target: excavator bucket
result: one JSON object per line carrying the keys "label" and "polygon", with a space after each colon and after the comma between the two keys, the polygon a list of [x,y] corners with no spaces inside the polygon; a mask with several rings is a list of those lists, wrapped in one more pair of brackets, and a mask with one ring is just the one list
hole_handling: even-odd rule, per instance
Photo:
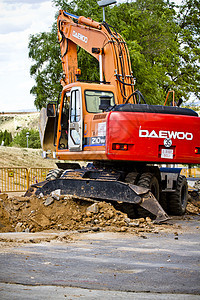
{"label": "excavator bucket", "polygon": [[53,156],[53,152],[55,152],[54,139],[54,128],[55,118],[53,117],[48,117],[47,114],[47,110],[46,108],[42,108],[40,112],[39,121],[39,131],[41,144],[43,151],[45,151],[49,153],[49,157],[51,157]]}
{"label": "excavator bucket", "polygon": [[106,180],[90,179],[78,178],[58,178],[58,179],[47,181],[41,182],[37,184],[32,185],[29,190],[26,194],[28,196],[32,193],[39,195],[42,193],[43,195],[47,195],[56,190],[60,190],[60,195],[72,195],[78,197],[90,198],[101,201],[111,201],[130,203],[139,205],[157,217],[153,222],[160,223],[168,220],[169,218],[149,189],[126,183],[120,181]]}

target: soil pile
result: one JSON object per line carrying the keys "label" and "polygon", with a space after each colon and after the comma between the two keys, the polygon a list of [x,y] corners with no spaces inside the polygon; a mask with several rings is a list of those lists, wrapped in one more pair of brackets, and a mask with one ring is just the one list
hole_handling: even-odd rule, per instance
{"label": "soil pile", "polygon": [[[0,232],[34,232],[52,229],[55,230],[67,230],[71,231],[76,230],[84,232],[90,230],[97,231],[102,230],[118,232],[123,232],[127,231],[132,233],[141,234],[147,232],[153,232],[157,233],[159,226],[154,224],[149,217],[136,219],[131,219],[124,213],[114,208],[114,206],[109,203],[103,202],[95,202],[91,200],[82,198],[83,199],[75,198],[72,196],[61,196],[55,193],[50,196],[42,196],[38,198],[34,195],[27,197],[14,196],[10,197],[6,194],[0,194]],[[187,213],[192,214],[200,214],[200,203],[197,201],[190,201],[187,207]]]}
{"label": "soil pile", "polygon": [[102,202],[95,202],[90,200],[80,199],[76,199],[71,196],[60,196],[44,197],[38,198],[34,195],[30,197],[17,197],[19,196],[10,197],[6,194],[0,194],[0,232],[34,232],[52,229],[61,230],[74,230],[83,231],[94,230],[92,231],[104,230],[122,232],[126,231],[145,232],[152,232],[155,228],[150,218],[143,218],[131,220],[126,214],[114,208],[110,203]]}

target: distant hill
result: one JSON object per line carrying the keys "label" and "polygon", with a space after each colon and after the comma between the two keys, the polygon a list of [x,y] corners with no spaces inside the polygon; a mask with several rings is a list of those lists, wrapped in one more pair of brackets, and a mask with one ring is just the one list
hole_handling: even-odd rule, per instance
{"label": "distant hill", "polygon": [[38,129],[39,112],[8,112],[6,113],[0,113],[0,130],[4,131],[5,130],[6,130],[12,133],[12,136],[14,136],[24,128],[29,128]]}

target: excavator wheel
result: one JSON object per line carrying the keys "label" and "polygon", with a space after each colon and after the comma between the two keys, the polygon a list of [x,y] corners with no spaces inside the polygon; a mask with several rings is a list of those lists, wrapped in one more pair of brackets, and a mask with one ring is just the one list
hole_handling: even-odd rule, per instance
{"label": "excavator wheel", "polygon": [[[126,213],[128,217],[132,219],[137,218],[137,212],[136,205],[129,203],[122,203],[120,209],[121,210],[125,213]],[[135,172],[132,172],[128,173],[125,179],[126,184],[127,183],[136,184],[137,182],[138,177],[139,173]]]}
{"label": "excavator wheel", "polygon": [[[158,201],[159,203],[160,195],[160,189],[158,180],[154,174],[150,173],[142,173],[137,183],[138,186],[144,187],[150,189],[150,190],[155,197]],[[139,206],[137,206],[137,212],[139,217],[145,217],[149,216],[149,217],[153,218],[153,215],[143,208]]]}
{"label": "excavator wheel", "polygon": [[188,199],[188,189],[187,180],[185,176],[180,175],[178,178],[177,183],[177,187],[175,192],[168,193],[167,198],[168,198],[169,212],[170,213],[174,215],[182,215],[185,213]]}
{"label": "excavator wheel", "polygon": [[137,184],[138,177],[139,173],[135,172],[131,172],[129,173],[128,173],[125,179],[125,181],[126,183]]}
{"label": "excavator wheel", "polygon": [[155,196],[159,203],[160,195],[160,191],[159,184],[158,180],[154,174],[150,173],[143,173],[140,177],[137,183],[138,186],[144,187],[150,189],[150,190],[154,196]]}
{"label": "excavator wheel", "polygon": [[48,181],[53,180],[58,178],[62,175],[63,171],[62,169],[54,169],[50,170],[46,177],[47,182]]}
{"label": "excavator wheel", "polygon": [[160,194],[159,203],[166,212],[168,213],[169,211],[167,200],[167,193],[165,192],[161,192]]}

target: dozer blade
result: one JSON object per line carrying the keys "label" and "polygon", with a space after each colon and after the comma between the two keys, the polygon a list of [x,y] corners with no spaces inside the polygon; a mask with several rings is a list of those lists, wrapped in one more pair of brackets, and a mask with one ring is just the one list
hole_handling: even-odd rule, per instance
{"label": "dozer blade", "polygon": [[163,209],[161,205],[159,204],[157,200],[151,192],[150,191],[142,197],[142,201],[139,205],[143,208],[150,212],[157,217],[156,218],[154,221],[154,223],[158,223],[158,224],[166,221],[169,220],[169,217]]}
{"label": "dozer blade", "polygon": [[137,204],[144,208],[156,216],[156,223],[163,222],[169,219],[169,218],[149,189],[126,183],[120,181],[106,180],[75,178],[74,179],[68,178],[59,178],[54,180],[41,182],[37,184],[32,185],[25,195],[30,195],[31,189],[37,196],[41,193],[46,196],[55,190],[60,190],[61,195],[65,195],[65,194],[82,197],[96,199],[100,201],[113,201]]}
{"label": "dozer blade", "polygon": [[54,156],[52,154],[55,150],[54,141],[54,126],[55,118],[53,117],[47,117],[47,112],[46,108],[42,108],[40,112],[39,121],[39,131],[41,144],[43,151],[47,151],[49,150],[51,154],[49,157],[50,157]]}

